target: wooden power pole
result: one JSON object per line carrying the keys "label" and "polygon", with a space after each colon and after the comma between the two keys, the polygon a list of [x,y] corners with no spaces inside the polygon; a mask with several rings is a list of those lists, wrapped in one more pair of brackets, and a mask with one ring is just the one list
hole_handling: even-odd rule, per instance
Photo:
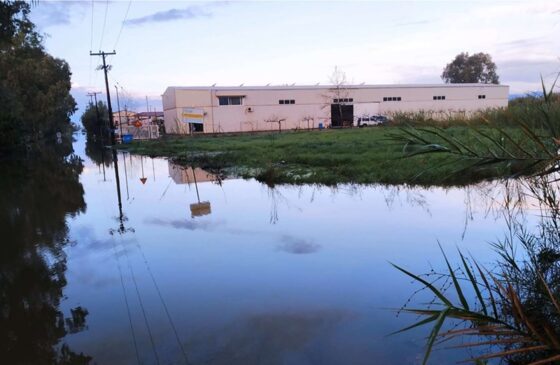
{"label": "wooden power pole", "polygon": [[115,143],[115,129],[113,119],[112,109],[111,102],[109,85],[108,80],[108,75],[107,75],[109,67],[106,63],[106,56],[111,55],[116,55],[116,51],[108,52],[100,51],[96,53],[92,53],[90,50],[90,56],[102,56],[103,64],[101,67],[104,71],[105,80],[107,97],[107,104],[109,117],[110,133],[111,144],[114,145]]}

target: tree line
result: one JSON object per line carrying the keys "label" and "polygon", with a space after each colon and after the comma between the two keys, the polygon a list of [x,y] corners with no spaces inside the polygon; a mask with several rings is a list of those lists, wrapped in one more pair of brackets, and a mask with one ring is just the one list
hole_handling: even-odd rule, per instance
{"label": "tree line", "polygon": [[71,141],[74,127],[69,118],[76,111],[76,102],[70,94],[71,84],[71,72],[68,63],[47,53],[44,48],[42,36],[37,32],[34,23],[29,19],[30,5],[23,1],[2,1],[0,5],[0,153],[10,153],[25,147],[30,148],[47,144],[54,144],[62,140]]}

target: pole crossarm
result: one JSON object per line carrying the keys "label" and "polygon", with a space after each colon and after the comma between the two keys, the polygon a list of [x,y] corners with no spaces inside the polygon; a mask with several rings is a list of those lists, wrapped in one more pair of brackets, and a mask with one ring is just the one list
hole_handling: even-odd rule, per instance
{"label": "pole crossarm", "polygon": [[104,70],[105,82],[107,99],[107,103],[109,118],[110,128],[111,144],[114,145],[115,143],[115,128],[113,120],[112,107],[111,102],[109,85],[108,78],[108,73],[109,65],[106,64],[106,56],[112,55],[116,55],[116,52],[114,50],[111,52],[107,52],[101,51],[94,53],[90,51],[90,56],[101,56],[103,61],[102,69]]}

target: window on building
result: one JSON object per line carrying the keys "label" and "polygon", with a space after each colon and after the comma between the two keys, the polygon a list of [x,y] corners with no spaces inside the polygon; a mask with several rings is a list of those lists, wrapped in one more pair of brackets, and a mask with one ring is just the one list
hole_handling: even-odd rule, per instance
{"label": "window on building", "polygon": [[486,95],[478,95],[478,99],[486,99]]}
{"label": "window on building", "polygon": [[334,98],[333,101],[333,103],[351,103],[353,102],[353,98]]}
{"label": "window on building", "polygon": [[242,105],[242,96],[218,96],[219,101],[219,105]]}
{"label": "window on building", "polygon": [[279,104],[283,104],[281,105],[288,104],[295,104],[295,100],[293,99],[280,99],[279,102]]}
{"label": "window on building", "polygon": [[444,100],[447,98],[444,96],[433,96],[433,100]]}
{"label": "window on building", "polygon": [[400,101],[402,100],[401,97],[383,97],[383,101]]}

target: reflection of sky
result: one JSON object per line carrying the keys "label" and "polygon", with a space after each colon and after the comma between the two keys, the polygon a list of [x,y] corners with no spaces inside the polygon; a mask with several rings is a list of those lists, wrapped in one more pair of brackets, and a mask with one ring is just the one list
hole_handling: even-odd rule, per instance
{"label": "reflection of sky", "polygon": [[[379,187],[277,187],[275,191],[253,180],[224,180],[221,186],[207,181],[198,185],[201,200],[210,201],[212,214],[192,219],[188,205],[197,201],[195,186],[186,184],[178,185],[170,179],[167,161],[119,155],[119,167],[126,227],[135,230],[122,236],[109,234],[109,229],[119,227],[114,170],[106,169],[106,183],[99,168],[87,161],[81,180],[86,192],[87,212],[70,221],[70,235],[78,244],[68,248],[68,266],[65,308],[81,305],[89,310],[88,330],[67,338],[73,348],[94,356],[98,363],[136,363],[134,350],[121,281],[122,276],[141,358],[147,363],[156,362],[142,311],[143,306],[161,362],[181,361],[182,357],[171,325],[158,294],[159,289],[184,348],[195,363],[236,364],[263,363],[267,364],[414,363],[423,351],[425,330],[386,338],[387,334],[411,322],[414,318],[397,318],[387,308],[399,308],[417,287],[387,263],[394,262],[418,272],[427,272],[431,265],[443,271],[437,239],[453,258],[457,246],[487,263],[491,252],[487,242],[502,235],[504,224],[485,214],[484,208],[475,206],[463,240],[466,213],[465,198],[467,193],[461,189],[402,189]],[[450,351],[434,352],[434,363],[452,363]],[[144,175],[146,184],[139,182]]]}

